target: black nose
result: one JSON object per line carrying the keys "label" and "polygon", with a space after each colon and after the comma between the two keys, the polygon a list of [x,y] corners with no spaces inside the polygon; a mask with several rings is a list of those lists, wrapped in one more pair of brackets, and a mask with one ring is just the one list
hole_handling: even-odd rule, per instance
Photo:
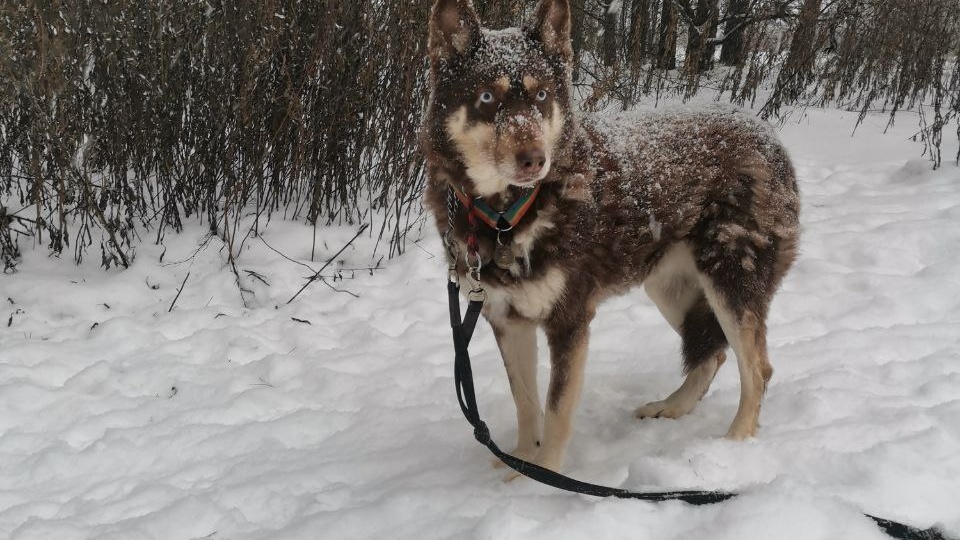
{"label": "black nose", "polygon": [[522,172],[526,174],[536,174],[540,172],[544,166],[546,161],[546,156],[544,150],[539,148],[530,148],[522,151],[517,154],[517,163]]}

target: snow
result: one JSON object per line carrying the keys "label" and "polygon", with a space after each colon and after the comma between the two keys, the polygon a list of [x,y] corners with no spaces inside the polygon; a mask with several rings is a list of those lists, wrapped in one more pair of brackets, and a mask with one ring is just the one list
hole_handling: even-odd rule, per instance
{"label": "snow", "polygon": [[606,12],[609,15],[618,15],[621,13],[623,6],[623,0],[612,0],[607,7]]}
{"label": "snow", "polygon": [[[679,341],[641,291],[605,303],[594,323],[587,382],[564,472],[584,480],[638,489],[711,488],[743,492],[736,500],[708,507],[598,499],[566,494],[522,480],[505,485],[462,418],[454,396],[441,248],[435,232],[380,271],[343,271],[347,279],[329,284],[359,294],[359,299],[314,282],[293,304],[285,304],[311,272],[251,239],[238,260],[244,287],[252,290],[245,307],[218,242],[207,242],[199,223],[160,247],[142,244],[132,269],[111,272],[48,257],[43,249],[27,250],[19,273],[0,277],[0,298],[5,308],[0,335],[0,539],[332,539],[549,538],[878,540],[886,537],[860,511],[927,527],[938,522],[953,536],[960,535],[960,251],[960,170],[950,163],[933,173],[904,128],[882,135],[886,117],[873,117],[850,139],[855,113],[811,110],[802,122],[785,125],[781,133],[795,160],[803,194],[803,252],[774,304],[769,327],[774,376],[763,408],[759,437],[742,443],[722,439],[736,409],[739,390],[733,362],[728,362],[698,409],[680,420],[634,420],[633,408],[666,395],[680,382]],[[480,405],[496,439],[509,449],[515,432],[512,400],[490,330],[482,324],[471,346]],[[264,238],[272,247],[317,269],[356,232],[348,228],[322,230],[317,262],[310,263],[311,228],[275,221]],[[362,248],[348,248],[339,267],[367,267]],[[191,274],[172,312],[167,312],[187,272]],[[547,362],[541,347],[541,385],[545,385]],[[250,277],[246,269],[262,274],[269,285]]]}
{"label": "snow", "polygon": [[[657,108],[642,106],[625,112],[609,110],[589,117],[589,121],[601,128],[604,133],[609,134],[607,144],[611,145],[616,152],[623,154],[631,152],[631,145],[642,144],[656,144],[660,138],[671,133],[677,127],[704,119],[727,122],[752,135],[766,144],[773,145],[778,134],[771,125],[760,120],[749,111],[733,105],[700,99],[696,102],[684,103],[670,103]],[[642,133],[636,133],[635,125],[643,125],[645,129]]]}
{"label": "snow", "polygon": [[[626,177],[647,179],[658,178],[663,180],[667,172],[660,168],[666,162],[682,167],[691,163],[686,154],[689,148],[702,148],[708,152],[713,143],[713,130],[705,129],[699,131],[692,128],[710,125],[720,125],[742,137],[759,142],[761,154],[768,154],[772,148],[778,147],[777,134],[769,124],[760,120],[749,111],[729,104],[702,100],[696,103],[672,104],[655,109],[639,108],[626,112],[606,112],[588,116],[583,120],[583,124],[594,128],[604,140],[604,147],[622,170],[632,172]],[[677,144],[673,142],[679,133],[683,133],[688,144]],[[661,190],[660,182],[650,185],[648,189]],[[647,159],[637,159],[638,153]]]}

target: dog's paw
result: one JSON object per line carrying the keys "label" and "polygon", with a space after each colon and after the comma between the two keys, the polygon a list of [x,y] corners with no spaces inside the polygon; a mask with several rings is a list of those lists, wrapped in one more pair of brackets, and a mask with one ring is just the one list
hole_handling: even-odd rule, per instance
{"label": "dog's paw", "polygon": [[[562,456],[552,455],[545,456],[542,451],[537,453],[537,456],[524,460],[539,466],[552,471],[559,472],[562,466],[563,461]],[[524,475],[514,470],[512,470],[504,476],[503,480],[505,483],[509,483]]]}
{"label": "dog's paw", "polygon": [[[530,462],[534,461],[540,447],[524,448],[519,448],[519,447],[508,453],[511,455],[522,460]],[[502,462],[499,458],[493,457],[491,461],[492,466],[497,469],[506,467],[506,464]]]}
{"label": "dog's paw", "polygon": [[749,420],[745,421],[740,421],[736,418],[726,434],[726,438],[735,441],[742,441],[754,437],[758,429],[758,425],[756,421]]}
{"label": "dog's paw", "polygon": [[502,479],[503,483],[510,483],[523,476],[522,474],[514,470],[509,471],[511,472],[506,473]]}
{"label": "dog's paw", "polygon": [[663,401],[651,402],[644,406],[637,408],[634,412],[635,417],[639,419],[652,418],[667,418],[676,419],[690,412],[690,408],[670,402],[668,399]]}

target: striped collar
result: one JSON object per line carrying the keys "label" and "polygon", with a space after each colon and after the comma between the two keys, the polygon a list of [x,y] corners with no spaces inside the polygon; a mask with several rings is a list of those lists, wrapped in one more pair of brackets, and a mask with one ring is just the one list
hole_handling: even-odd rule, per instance
{"label": "striped collar", "polygon": [[495,210],[481,197],[471,197],[454,186],[453,191],[461,203],[490,227],[501,232],[509,231],[519,223],[523,217],[532,206],[541,188],[542,184],[538,183],[533,189],[525,190],[524,194],[519,198],[508,208],[501,212]]}

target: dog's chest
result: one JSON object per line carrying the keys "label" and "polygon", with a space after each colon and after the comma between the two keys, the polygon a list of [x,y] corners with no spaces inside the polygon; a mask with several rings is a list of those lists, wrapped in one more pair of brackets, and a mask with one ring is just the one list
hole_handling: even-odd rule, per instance
{"label": "dog's chest", "polygon": [[492,319],[501,320],[517,316],[534,320],[542,320],[549,316],[557,304],[561,301],[566,287],[567,277],[564,271],[559,268],[551,268],[542,275],[536,278],[529,278],[510,285],[494,285],[486,286],[487,300],[484,307],[484,313]]}

